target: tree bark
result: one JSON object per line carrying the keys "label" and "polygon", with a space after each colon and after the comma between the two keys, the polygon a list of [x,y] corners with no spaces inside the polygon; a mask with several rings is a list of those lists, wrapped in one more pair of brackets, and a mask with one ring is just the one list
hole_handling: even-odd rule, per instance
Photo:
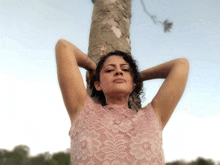
{"label": "tree bark", "polygon": [[129,54],[131,54],[130,40],[129,35],[130,37],[129,27],[130,29],[131,7],[131,0],[95,0],[94,5],[92,20],[90,32],[89,48],[88,53],[89,56],[96,64],[99,60],[100,56],[101,56],[109,52],[117,50],[123,51]]}
{"label": "tree bark", "polygon": [[[130,29],[131,7],[131,0],[92,0],[94,6],[91,25],[89,42],[88,55],[93,61],[97,64],[101,56],[113,51],[118,50],[125,52],[131,55],[130,36]],[[136,95],[135,101],[139,108],[141,107],[140,100]],[[92,94],[89,88],[87,89],[88,94]]]}

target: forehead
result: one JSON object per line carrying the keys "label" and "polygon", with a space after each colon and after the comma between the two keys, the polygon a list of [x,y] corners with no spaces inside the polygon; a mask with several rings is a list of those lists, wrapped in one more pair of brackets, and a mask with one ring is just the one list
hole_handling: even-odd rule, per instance
{"label": "forehead", "polygon": [[104,68],[106,65],[113,64],[123,64],[121,63],[125,64],[129,64],[128,65],[130,64],[124,60],[122,56],[118,56],[115,55],[108,57],[104,63],[103,66]]}

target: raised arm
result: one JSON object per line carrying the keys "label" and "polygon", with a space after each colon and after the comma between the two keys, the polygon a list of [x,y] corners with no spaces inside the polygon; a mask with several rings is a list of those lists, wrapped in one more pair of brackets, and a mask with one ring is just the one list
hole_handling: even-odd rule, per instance
{"label": "raised arm", "polygon": [[79,113],[82,109],[86,98],[86,89],[84,85],[82,76],[80,72],[79,67],[82,67],[89,71],[94,70],[96,70],[96,64],[86,55],[75,46],[69,42],[65,40],[59,40],[55,47],[56,51],[56,55],[57,69],[58,79],[65,105],[71,120],[71,121],[75,120]]}
{"label": "raised arm", "polygon": [[154,109],[161,122],[162,128],[164,128],[171,116],[181,97],[184,91],[186,84],[188,76],[189,70],[189,64],[187,59],[185,58],[179,58],[159,65],[145,70],[141,72],[140,73],[142,81],[159,78],[164,78],[165,80],[156,95],[151,102]]}

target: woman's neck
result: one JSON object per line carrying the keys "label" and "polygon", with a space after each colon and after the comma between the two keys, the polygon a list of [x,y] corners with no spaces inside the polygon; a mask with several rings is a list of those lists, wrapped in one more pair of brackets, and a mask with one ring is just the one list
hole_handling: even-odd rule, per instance
{"label": "woman's neck", "polygon": [[105,96],[106,100],[106,104],[109,105],[118,105],[128,107],[128,100],[129,96],[123,96],[117,95],[119,96]]}

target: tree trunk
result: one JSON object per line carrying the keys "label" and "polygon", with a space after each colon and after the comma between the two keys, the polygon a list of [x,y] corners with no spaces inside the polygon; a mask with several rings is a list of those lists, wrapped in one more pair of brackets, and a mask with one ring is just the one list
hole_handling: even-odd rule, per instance
{"label": "tree trunk", "polygon": [[[131,0],[92,0],[94,6],[91,26],[88,52],[88,56],[97,64],[101,56],[113,51],[118,50],[125,52],[131,55],[130,36],[130,29],[131,7]],[[135,96],[135,101],[136,105],[140,108],[141,106],[139,97]],[[87,87],[87,92],[91,95],[91,91]]]}

